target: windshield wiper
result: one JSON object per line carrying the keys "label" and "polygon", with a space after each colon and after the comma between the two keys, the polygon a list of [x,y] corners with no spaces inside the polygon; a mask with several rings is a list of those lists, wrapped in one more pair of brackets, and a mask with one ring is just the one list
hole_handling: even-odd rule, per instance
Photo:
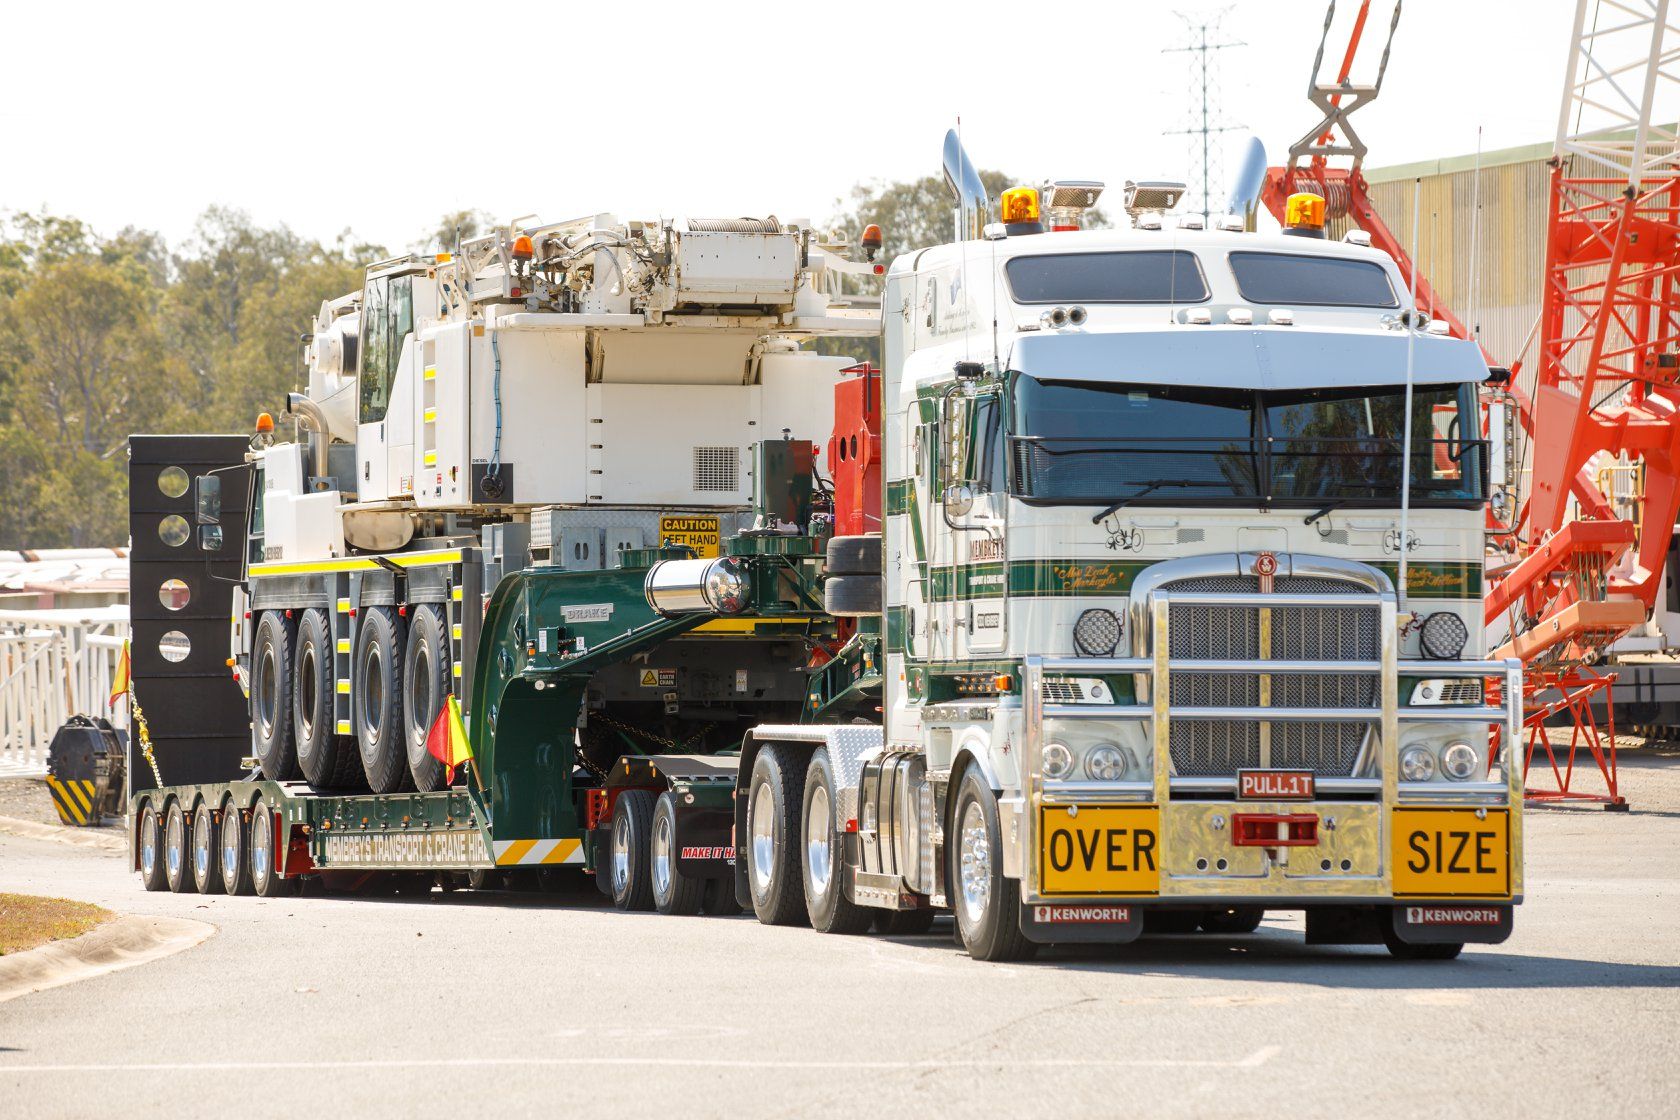
{"label": "windshield wiper", "polygon": [[1158,479],[1138,484],[1142,487],[1132,494],[1115,502],[1091,518],[1093,524],[1099,524],[1106,518],[1136,500],[1164,486],[1205,487],[1225,487],[1227,483],[1208,480]]}
{"label": "windshield wiper", "polygon": [[1303,519],[1303,524],[1309,526],[1315,523],[1340,507],[1342,503],[1336,502],[1323,506]]}

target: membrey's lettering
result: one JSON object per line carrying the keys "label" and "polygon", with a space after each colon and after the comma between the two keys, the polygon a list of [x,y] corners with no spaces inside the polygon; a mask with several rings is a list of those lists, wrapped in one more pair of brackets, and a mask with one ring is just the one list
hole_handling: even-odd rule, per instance
{"label": "membrey's lettering", "polygon": [[397,834],[357,834],[335,833],[326,838],[324,855],[327,864],[358,865],[398,865],[402,864],[457,865],[463,866],[488,862],[481,835],[475,831]]}

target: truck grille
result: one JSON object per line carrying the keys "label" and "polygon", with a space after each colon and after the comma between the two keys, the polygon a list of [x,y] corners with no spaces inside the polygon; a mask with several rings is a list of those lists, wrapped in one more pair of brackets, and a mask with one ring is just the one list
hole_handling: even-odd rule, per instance
{"label": "truck grille", "polygon": [[[1264,750],[1258,721],[1173,720],[1168,739],[1176,775],[1190,777],[1231,776],[1239,769],[1265,767],[1310,770],[1320,776],[1352,776],[1372,724],[1364,722],[1271,723],[1269,752]],[[1271,658],[1275,660],[1378,660],[1380,653],[1380,608],[1363,603],[1359,605],[1271,608]],[[1174,604],[1169,607],[1169,656],[1174,659],[1257,660],[1263,658],[1260,611],[1251,607]],[[1374,674],[1278,674],[1271,677],[1269,705],[1280,708],[1325,707],[1376,708],[1380,685]],[[1175,706],[1255,707],[1262,703],[1259,674],[1172,673],[1170,701]],[[1278,577],[1273,588],[1280,593],[1368,595],[1360,585],[1319,577]],[[1260,589],[1256,578],[1235,576],[1182,580],[1166,586],[1169,592],[1254,593]]]}

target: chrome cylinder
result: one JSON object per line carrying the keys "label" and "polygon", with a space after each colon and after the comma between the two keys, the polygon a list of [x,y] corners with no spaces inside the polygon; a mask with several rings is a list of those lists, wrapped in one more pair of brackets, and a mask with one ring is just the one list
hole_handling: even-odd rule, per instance
{"label": "chrome cylinder", "polygon": [[644,593],[649,606],[658,613],[668,617],[694,613],[737,614],[746,608],[751,597],[747,570],[736,559],[724,557],[660,561],[649,570],[644,583]]}

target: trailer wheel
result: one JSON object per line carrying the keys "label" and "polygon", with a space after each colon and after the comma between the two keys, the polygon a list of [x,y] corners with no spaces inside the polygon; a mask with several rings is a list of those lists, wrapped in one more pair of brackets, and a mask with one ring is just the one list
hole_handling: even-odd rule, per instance
{"label": "trailer wheel", "polygon": [[165,815],[163,852],[166,884],[172,893],[191,892],[194,888],[190,867],[190,852],[189,831],[185,815],[178,800],[171,803]]}
{"label": "trailer wheel", "polygon": [[396,793],[412,788],[402,724],[402,697],[404,628],[401,620],[389,606],[364,608],[355,646],[352,699],[353,723],[363,767],[370,788],[377,793]]}
{"label": "trailer wheel", "polygon": [[208,802],[201,802],[195,810],[191,832],[191,863],[193,879],[198,892],[204,894],[221,894],[224,888],[220,862],[217,853],[216,816]]}
{"label": "trailer wheel", "polygon": [[468,888],[475,891],[492,890],[498,890],[503,888],[505,884],[504,875],[496,868],[471,868],[466,873],[466,879]]}
{"label": "trailer wheel", "polygon": [[403,668],[402,706],[408,765],[416,789],[427,792],[443,790],[447,785],[444,765],[427,751],[427,738],[451,688],[449,645],[441,608],[427,603],[411,609]]}
{"label": "trailer wheel", "polygon": [[826,547],[825,568],[830,575],[872,575],[878,577],[883,576],[883,538],[878,534],[867,535],[839,536],[831,537]]}
{"label": "trailer wheel", "polygon": [[926,934],[930,931],[937,913],[931,908],[919,908],[911,910],[889,911],[879,911],[876,916],[875,923],[876,932],[886,936],[914,936]]}
{"label": "trailer wheel", "polygon": [[250,895],[254,890],[247,851],[250,841],[249,822],[240,807],[230,798],[223,808],[219,849],[221,869],[225,889],[229,895]]}
{"label": "trailer wheel", "polygon": [[252,885],[257,896],[268,898],[289,896],[296,891],[296,879],[281,878],[278,868],[280,852],[276,834],[278,824],[277,815],[266,801],[259,800],[253,807],[249,831],[249,860]]}
{"label": "trailer wheel", "polygon": [[1213,909],[1202,914],[1199,925],[1202,931],[1214,934],[1252,934],[1260,925],[1265,913],[1264,908],[1239,906]]}
{"label": "trailer wheel", "polygon": [[742,908],[735,895],[735,881],[732,873],[726,877],[705,880],[702,909],[705,914],[713,916],[734,916],[742,913]]}
{"label": "trailer wheel", "polygon": [[823,584],[825,612],[838,617],[869,617],[882,615],[882,577],[878,575],[830,576]]}
{"label": "trailer wheel", "polygon": [[995,796],[976,766],[964,770],[956,802],[951,838],[949,879],[958,935],[973,958],[986,961],[1026,960],[1035,954],[1038,946],[1024,936],[1020,926],[1020,883],[1003,875],[1001,852],[1001,832]]}
{"label": "trailer wheel", "polygon": [[316,608],[305,611],[297,631],[293,678],[293,717],[299,766],[305,778],[318,789],[344,789],[360,787],[364,779],[358,754],[351,746],[350,737],[338,735],[334,707],[336,694],[335,655],[326,611]]}
{"label": "trailer wheel", "polygon": [[253,752],[258,758],[264,777],[274,781],[294,780],[299,772],[293,721],[293,650],[296,634],[296,624],[282,611],[265,611],[257,626],[251,658],[252,672],[249,704],[252,720]]}
{"label": "trailer wheel", "polygon": [[652,898],[654,907],[659,913],[667,915],[694,915],[701,912],[705,881],[682,872],[678,866],[678,850],[676,840],[676,803],[674,794],[668,791],[660,795],[654,808],[649,845]]}
{"label": "trailer wheel", "polygon": [[650,846],[654,794],[646,790],[627,790],[620,795],[615,806],[610,851],[610,860],[613,903],[619,910],[646,911],[653,906]]}
{"label": "trailer wheel", "polygon": [[748,880],[755,913],[762,924],[781,925],[802,924],[807,918],[799,853],[802,768],[796,753],[781,745],[774,744],[764,747],[755,759],[749,783],[746,830]]}
{"label": "trailer wheel", "polygon": [[161,891],[167,887],[162,852],[162,831],[155,807],[149,801],[141,812],[137,842],[139,869],[144,889],[148,891]]}
{"label": "trailer wheel", "polygon": [[837,801],[832,765],[826,748],[814,753],[806,770],[801,813],[803,839],[801,864],[807,913],[812,928],[822,933],[857,934],[867,931],[874,922],[875,912],[846,898],[843,885],[845,868],[841,842],[834,825],[834,807]]}

